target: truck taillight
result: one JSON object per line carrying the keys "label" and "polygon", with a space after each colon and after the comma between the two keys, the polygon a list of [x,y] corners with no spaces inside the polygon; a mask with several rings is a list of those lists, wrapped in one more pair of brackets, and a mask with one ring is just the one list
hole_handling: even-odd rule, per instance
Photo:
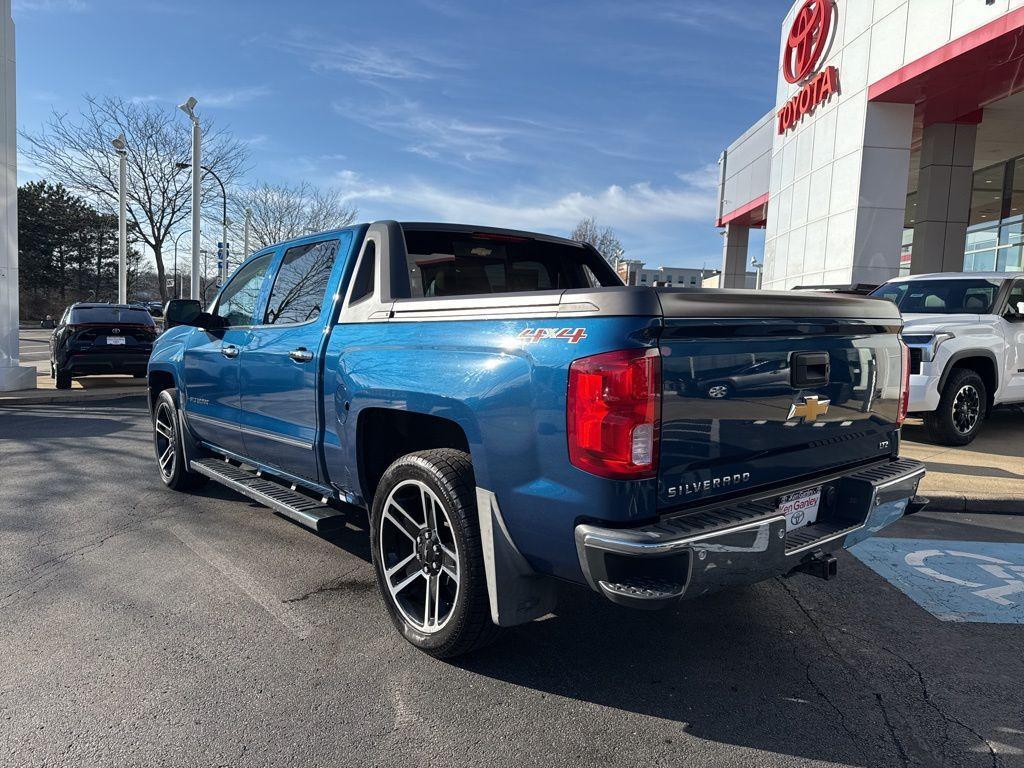
{"label": "truck taillight", "polygon": [[909,347],[900,339],[902,363],[901,361],[901,383],[900,396],[897,415],[897,426],[902,426],[907,416],[909,405],[909,396],[910,360]]}
{"label": "truck taillight", "polygon": [[570,462],[576,467],[600,476],[615,479],[641,479],[657,475],[661,401],[661,359],[658,349],[630,349],[601,354],[573,361],[569,370],[567,427]]}

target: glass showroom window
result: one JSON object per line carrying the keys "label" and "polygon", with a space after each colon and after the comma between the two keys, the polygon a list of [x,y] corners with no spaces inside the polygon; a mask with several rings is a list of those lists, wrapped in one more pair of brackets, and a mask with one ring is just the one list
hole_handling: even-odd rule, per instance
{"label": "glass showroom window", "polygon": [[976,171],[973,177],[970,218],[965,246],[964,271],[1021,271],[1024,262],[1022,258],[1024,211],[1024,158],[1016,158],[1007,162]]}

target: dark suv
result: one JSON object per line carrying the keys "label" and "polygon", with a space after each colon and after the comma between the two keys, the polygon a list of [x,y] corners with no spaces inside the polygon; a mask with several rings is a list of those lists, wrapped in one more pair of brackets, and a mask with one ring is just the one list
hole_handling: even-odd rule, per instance
{"label": "dark suv", "polygon": [[152,346],[158,334],[153,318],[146,309],[130,307],[126,305],[91,303],[76,303],[66,310],[53,333],[50,342],[51,375],[55,378],[57,389],[70,389],[72,377],[101,374],[129,374],[141,379],[145,376]]}

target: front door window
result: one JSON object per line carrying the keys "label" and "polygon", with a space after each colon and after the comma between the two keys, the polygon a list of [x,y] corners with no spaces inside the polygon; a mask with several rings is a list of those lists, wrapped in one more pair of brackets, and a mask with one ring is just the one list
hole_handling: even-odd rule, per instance
{"label": "front door window", "polygon": [[264,278],[274,253],[268,253],[254,259],[237,272],[219,295],[214,313],[224,319],[227,327],[249,326],[253,324],[253,315],[258,301]]}

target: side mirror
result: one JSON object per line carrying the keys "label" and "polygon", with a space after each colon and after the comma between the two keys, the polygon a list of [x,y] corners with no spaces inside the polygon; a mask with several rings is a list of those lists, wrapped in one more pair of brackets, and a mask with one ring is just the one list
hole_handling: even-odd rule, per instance
{"label": "side mirror", "polygon": [[172,299],[167,302],[164,309],[165,326],[167,329],[181,325],[195,326],[198,318],[204,314],[200,301],[192,299]]}
{"label": "side mirror", "polygon": [[1010,304],[1007,308],[1005,314],[1006,319],[1012,322],[1024,322],[1024,301],[1019,301],[1014,304]]}

